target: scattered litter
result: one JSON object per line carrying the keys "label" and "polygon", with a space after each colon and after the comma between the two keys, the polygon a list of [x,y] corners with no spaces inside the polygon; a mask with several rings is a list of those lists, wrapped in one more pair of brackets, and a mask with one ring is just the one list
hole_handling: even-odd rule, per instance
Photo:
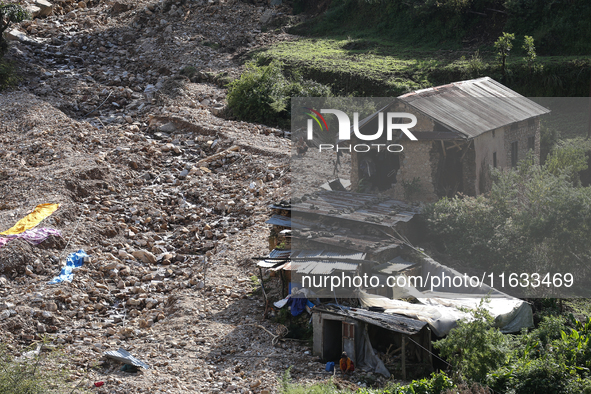
{"label": "scattered litter", "polygon": [[151,368],[145,363],[132,356],[130,353],[122,348],[118,348],[120,349],[116,351],[109,351],[105,352],[106,356],[126,364],[130,364],[134,366],[141,367],[145,369]]}
{"label": "scattered litter", "polygon": [[59,208],[59,204],[51,204],[43,204],[37,205],[35,209],[29,214],[20,220],[10,229],[0,233],[0,235],[13,235],[22,233],[27,230],[34,228],[36,226],[43,220],[49,216]]}
{"label": "scattered litter", "polygon": [[306,306],[308,301],[306,298],[290,298],[287,303],[291,308],[291,312],[292,316],[297,316],[299,315],[306,310]]}
{"label": "scattered litter", "polygon": [[284,307],[287,303],[290,297],[288,295],[287,297],[274,303],[274,306],[280,309]]}
{"label": "scattered litter", "polygon": [[95,382],[94,385],[96,387],[100,387],[104,385],[104,382],[102,381],[98,381],[100,382]]}
{"label": "scattered litter", "polygon": [[34,229],[30,229],[18,234],[2,236],[0,236],[0,249],[6,245],[10,240],[14,239],[21,238],[33,245],[37,245],[41,243],[46,240],[49,236],[53,235],[61,238],[61,234],[58,230],[49,228],[36,228]]}
{"label": "scattered litter", "polygon": [[138,371],[138,367],[134,365],[130,364],[124,364],[120,369],[122,372],[135,373]]}
{"label": "scattered litter", "polygon": [[48,284],[55,284],[67,281],[71,282],[74,276],[73,271],[80,267],[84,264],[85,260],[88,261],[90,256],[85,253],[81,248],[79,251],[72,253],[67,257],[66,266],[62,268],[60,275],[51,280]]}

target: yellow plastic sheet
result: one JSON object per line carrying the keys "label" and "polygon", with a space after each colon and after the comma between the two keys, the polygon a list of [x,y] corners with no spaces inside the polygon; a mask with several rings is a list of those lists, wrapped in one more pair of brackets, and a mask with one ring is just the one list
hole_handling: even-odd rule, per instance
{"label": "yellow plastic sheet", "polygon": [[34,210],[29,214],[20,220],[10,229],[0,233],[2,235],[12,235],[19,234],[25,231],[33,228],[39,224],[42,220],[49,216],[59,208],[59,204],[45,203],[47,204],[41,204],[36,206]]}

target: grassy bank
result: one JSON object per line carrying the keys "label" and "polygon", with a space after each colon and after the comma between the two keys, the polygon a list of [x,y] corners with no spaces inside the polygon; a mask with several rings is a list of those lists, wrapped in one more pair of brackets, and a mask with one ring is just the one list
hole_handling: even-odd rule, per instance
{"label": "grassy bank", "polygon": [[509,57],[505,78],[493,52],[480,52],[461,50],[437,50],[413,47],[403,42],[390,42],[373,38],[354,38],[342,36],[330,36],[319,38],[304,38],[294,41],[280,43],[257,54],[268,61],[275,59],[284,63],[287,69],[296,70],[306,78],[332,86],[334,91],[340,93],[367,96],[395,96],[414,90],[481,76],[489,76],[504,83],[521,94],[528,96],[552,96],[565,97],[588,96],[591,73],[591,57],[541,56],[537,58],[537,69],[531,70],[521,56]]}

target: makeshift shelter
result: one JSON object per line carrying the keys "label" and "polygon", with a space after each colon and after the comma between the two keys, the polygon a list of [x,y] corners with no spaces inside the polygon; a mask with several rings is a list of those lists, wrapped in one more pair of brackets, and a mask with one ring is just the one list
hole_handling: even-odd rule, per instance
{"label": "makeshift shelter", "polygon": [[402,377],[406,379],[407,368],[412,364],[415,370],[419,366],[426,371],[432,370],[431,341],[430,329],[426,323],[403,316],[392,315],[360,309],[350,308],[332,304],[318,306],[313,309],[313,318],[314,338],[313,353],[318,356],[324,361],[338,361],[342,351],[346,351],[357,367],[389,377],[389,370],[400,370]]}

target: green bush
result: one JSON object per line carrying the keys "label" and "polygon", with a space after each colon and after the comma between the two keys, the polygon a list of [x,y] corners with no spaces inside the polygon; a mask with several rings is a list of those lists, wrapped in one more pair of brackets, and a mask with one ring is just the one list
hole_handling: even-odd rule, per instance
{"label": "green bush", "polygon": [[579,172],[588,169],[586,153],[591,150],[591,141],[580,139],[572,139],[574,140],[563,141],[559,142],[552,150],[546,159],[546,170],[552,174],[557,175],[564,173],[568,176],[571,182],[576,185],[580,184]]}
{"label": "green bush", "polygon": [[440,353],[453,367],[456,372],[469,381],[479,383],[484,382],[489,372],[501,367],[507,360],[512,343],[509,337],[501,333],[498,328],[493,327],[494,320],[488,312],[482,305],[472,312],[473,321],[459,321],[457,327],[451,331],[447,337],[434,343],[434,347],[439,349]]}
{"label": "green bush", "polygon": [[[532,158],[521,161],[516,169],[509,171],[492,170],[492,190],[489,196],[445,198],[423,210],[431,238],[440,250],[476,269],[519,272],[525,267],[535,267],[536,272],[564,272],[568,268],[577,278],[578,286],[591,280],[591,244],[588,239],[591,228],[591,187],[577,187],[572,178],[581,167],[581,152],[574,154],[552,154],[544,166],[534,164]],[[528,294],[533,297],[546,297],[550,294],[539,288],[528,288]]]}
{"label": "green bush", "polygon": [[18,23],[30,17],[30,15],[26,12],[24,8],[17,4],[8,4],[0,3],[0,59],[3,57],[8,49],[8,42],[4,39],[3,34],[8,28],[12,23]]}
{"label": "green bush", "polygon": [[35,350],[27,349],[21,357],[17,358],[12,355],[4,345],[0,349],[0,393],[5,394],[41,394],[54,393],[58,394],[67,393],[87,392],[85,389],[78,389],[78,387],[71,387],[67,382],[69,381],[67,364],[68,360],[61,352],[55,350],[51,351],[40,351],[47,346],[48,341],[44,341],[43,344],[35,344]]}
{"label": "green bush", "polygon": [[227,99],[229,107],[234,115],[244,120],[274,125],[285,125],[289,123],[290,115],[291,97],[324,97],[331,96],[331,91],[329,87],[310,80],[304,80],[300,75],[293,75],[290,79],[284,76],[282,63],[278,61],[273,61],[268,65],[258,65],[254,62],[248,63],[240,78],[230,83]]}
{"label": "green bush", "polygon": [[12,63],[4,60],[0,60],[0,91],[14,85],[18,82],[19,78],[16,74],[15,69]]}

